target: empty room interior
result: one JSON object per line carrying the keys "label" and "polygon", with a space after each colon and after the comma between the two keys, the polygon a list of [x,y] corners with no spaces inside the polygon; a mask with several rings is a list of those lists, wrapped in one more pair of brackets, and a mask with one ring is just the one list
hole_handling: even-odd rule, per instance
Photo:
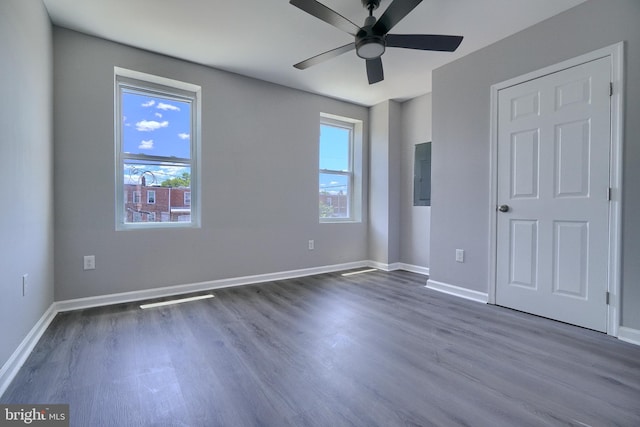
{"label": "empty room interior", "polygon": [[640,47],[640,1],[636,0],[243,0],[130,1],[4,0],[0,1],[0,177],[5,184],[0,229],[0,422],[26,422],[27,415],[56,406],[71,426],[458,426],[640,426]]}

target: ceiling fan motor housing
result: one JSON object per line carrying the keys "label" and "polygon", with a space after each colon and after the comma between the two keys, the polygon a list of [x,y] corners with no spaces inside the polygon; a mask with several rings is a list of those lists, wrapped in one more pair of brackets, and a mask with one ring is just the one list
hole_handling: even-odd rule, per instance
{"label": "ceiling fan motor housing", "polygon": [[370,16],[365,19],[365,24],[356,35],[355,39],[356,51],[357,55],[364,59],[374,59],[380,57],[385,51],[385,44],[384,35],[379,35],[374,33],[372,28],[376,21],[376,17]]}

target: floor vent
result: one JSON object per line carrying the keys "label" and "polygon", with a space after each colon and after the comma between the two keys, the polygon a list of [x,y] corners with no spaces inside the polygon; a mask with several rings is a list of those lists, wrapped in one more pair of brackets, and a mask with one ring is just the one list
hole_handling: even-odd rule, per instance
{"label": "floor vent", "polygon": [[371,272],[378,271],[378,269],[372,268],[373,269],[368,269],[356,271],[345,273],[342,274],[343,277],[350,276],[365,273]]}
{"label": "floor vent", "polygon": [[179,304],[193,301],[211,298],[215,296],[211,294],[207,294],[205,295],[201,295],[197,296],[171,300],[153,303],[139,305],[141,309],[145,309],[158,307],[170,305]]}

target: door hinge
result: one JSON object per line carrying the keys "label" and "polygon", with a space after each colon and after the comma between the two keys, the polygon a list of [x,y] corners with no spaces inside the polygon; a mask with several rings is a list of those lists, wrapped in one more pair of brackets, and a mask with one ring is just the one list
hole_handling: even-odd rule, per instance
{"label": "door hinge", "polygon": [[606,295],[606,305],[609,305],[610,303],[610,294],[607,290]]}
{"label": "door hinge", "polygon": [[613,82],[610,82],[609,87],[609,95],[610,97],[613,96]]}
{"label": "door hinge", "polygon": [[607,189],[607,200],[610,201],[612,200],[612,188],[610,187],[608,188]]}

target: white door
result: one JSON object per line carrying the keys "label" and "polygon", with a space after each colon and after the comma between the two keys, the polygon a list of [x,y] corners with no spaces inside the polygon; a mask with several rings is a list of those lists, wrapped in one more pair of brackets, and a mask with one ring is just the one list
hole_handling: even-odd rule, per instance
{"label": "white door", "polygon": [[497,201],[500,206],[497,216],[496,279],[496,304],[604,332],[607,328],[607,304],[609,245],[609,218],[610,98],[609,87],[611,79],[609,58],[602,58],[500,90],[498,94],[498,166]]}

